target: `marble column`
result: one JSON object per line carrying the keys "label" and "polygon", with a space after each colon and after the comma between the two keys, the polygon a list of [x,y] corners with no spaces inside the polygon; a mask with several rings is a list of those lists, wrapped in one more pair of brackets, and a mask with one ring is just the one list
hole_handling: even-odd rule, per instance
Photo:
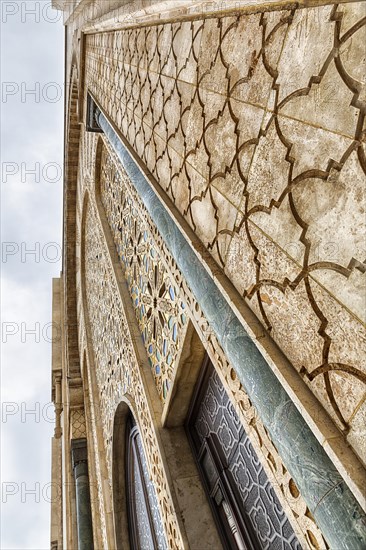
{"label": "marble column", "polygon": [[76,508],[77,522],[78,544],[78,550],[93,550],[93,535],[91,509],[87,456],[87,441],[84,437],[83,439],[75,439],[71,441],[71,445],[72,463],[75,481],[76,491]]}

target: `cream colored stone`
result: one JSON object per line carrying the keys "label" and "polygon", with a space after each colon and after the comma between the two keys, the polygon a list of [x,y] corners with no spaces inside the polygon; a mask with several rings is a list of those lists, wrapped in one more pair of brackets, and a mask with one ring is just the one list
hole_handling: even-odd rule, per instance
{"label": "cream colored stone", "polygon": [[347,368],[352,366],[355,370],[352,382],[349,374],[344,384],[340,383],[339,378],[335,380],[335,386],[334,395],[341,412],[347,421],[358,404],[364,392],[364,382],[362,383],[356,372],[362,373],[365,379],[365,370],[364,359],[366,351],[366,330],[358,321],[331,296],[318,285],[314,282],[311,282],[311,286],[316,302],[326,321],[324,328],[325,332],[331,339],[328,362],[332,365],[339,364],[345,373],[352,372]]}
{"label": "cream colored stone", "polygon": [[365,35],[365,26],[362,26],[359,30],[352,35],[353,36],[343,43],[340,49],[340,59],[345,71],[354,81],[354,86],[358,88],[356,94],[357,100],[364,102],[366,99],[366,58]]}
{"label": "cream colored stone", "polygon": [[192,104],[191,105],[188,113],[188,117],[186,121],[185,130],[187,153],[194,150],[202,137],[204,126],[204,121],[203,108],[201,104],[200,104],[198,92],[196,91],[192,100]]}
{"label": "cream colored stone", "polygon": [[187,152],[186,160],[187,164],[187,171],[189,171],[191,165],[208,183],[210,174],[209,157],[205,148],[203,140],[199,145],[193,150]]}
{"label": "cream colored stone", "polygon": [[213,249],[212,250],[212,254],[220,266],[224,266],[224,260],[226,256],[232,233],[234,227],[237,210],[225,197],[212,186],[210,189],[213,203],[217,209],[217,217],[218,221],[217,226],[217,240]]}
{"label": "cream colored stone", "polygon": [[[199,476],[180,479],[175,479],[174,485],[177,492],[183,517],[194,526],[190,534],[190,547],[193,550],[210,550],[214,548],[218,550],[222,548],[221,543],[211,517],[210,510],[206,510],[206,498],[201,489],[201,481]],[[199,523],[197,520],[197,514],[199,510]],[[202,530],[204,533],[204,539],[202,536]]]}
{"label": "cream colored stone", "polygon": [[[277,29],[273,28],[285,17],[286,12],[266,13],[261,24],[261,14],[254,14],[231,24],[231,28],[225,34],[222,45],[222,49],[225,60],[229,65],[228,76],[230,80],[230,88],[232,96],[236,99],[246,102],[266,107],[278,61],[286,29],[286,24],[280,25]],[[265,36],[265,53],[266,61],[273,73],[272,75],[264,65],[262,55],[263,25],[266,29]]]}
{"label": "cream colored stone", "polygon": [[260,230],[249,219],[248,230],[252,244],[253,249],[259,250],[256,255],[257,263],[261,265],[258,274],[259,281],[267,281],[270,283],[278,284],[279,287],[285,289],[289,282],[295,281],[301,270],[299,266],[289,258],[283,252],[273,240]]}
{"label": "cream colored stone", "polygon": [[321,283],[343,303],[360,317],[364,319],[365,312],[363,306],[364,302],[365,274],[355,267],[355,259],[360,265],[364,262],[365,238],[364,223],[366,207],[366,198],[363,173],[355,152],[349,158],[340,172],[334,169],[327,180],[317,179],[306,179],[293,188],[293,196],[296,208],[299,214],[308,227],[305,237],[311,244],[309,259],[309,264],[315,265],[319,262],[328,262],[336,268],[337,265],[344,269],[343,275],[319,269],[312,271],[312,276]]}
{"label": "cream colored stone", "polygon": [[289,155],[294,162],[292,176],[294,178],[307,171],[317,170],[324,173],[328,171],[330,166],[341,162],[343,156],[352,144],[352,140],[307,124],[294,120],[279,116],[278,121],[281,132],[285,138],[289,143],[290,148]]}
{"label": "cream colored stone", "polygon": [[248,210],[258,206],[269,208],[272,202],[278,202],[284,190],[288,184],[290,167],[290,163],[286,159],[288,149],[282,142],[277,131],[275,122],[273,119],[264,136],[261,136],[255,151],[248,177],[248,184],[247,189],[249,193]]}
{"label": "cream colored stone", "polygon": [[296,220],[292,212],[288,196],[286,196],[278,208],[274,207],[269,214],[260,211],[252,213],[249,219],[256,225],[279,247],[298,264],[302,265],[305,251],[305,245],[301,242],[300,238],[303,230]]}
{"label": "cream colored stone", "polygon": [[255,252],[249,240],[244,226],[239,233],[234,233],[226,258],[226,263],[225,272],[238,291],[242,294],[246,291],[249,292],[256,282],[256,267],[253,260],[254,258]]}
{"label": "cream colored stone", "polygon": [[180,24],[177,28],[173,45],[174,54],[177,60],[176,69],[176,77],[181,80],[191,83],[195,83],[197,75],[197,62],[194,54],[199,51],[201,36],[200,23],[187,21]]}
{"label": "cream colored stone", "polygon": [[310,371],[321,362],[323,342],[318,332],[320,324],[319,320],[309,304],[307,295],[303,282],[294,290],[287,288],[283,293],[274,285],[267,284],[261,287],[260,294],[261,300],[265,314],[272,327],[271,335],[275,340],[299,372],[303,368]]}
{"label": "cream colored stone", "polygon": [[[353,267],[351,273],[347,276],[330,269],[317,270],[312,272],[312,278],[322,284],[347,310],[352,312],[361,325],[366,323],[366,279],[365,272],[362,273],[359,269]],[[338,248],[337,243],[330,242],[322,249],[327,253],[336,255]]]}
{"label": "cream colored stone", "polygon": [[209,189],[205,196],[200,199],[193,200],[190,209],[194,228],[197,235],[206,247],[212,244],[215,238],[217,223],[217,209],[213,204]]}
{"label": "cream colored stone", "polygon": [[217,120],[212,120],[212,122],[205,132],[205,142],[210,151],[209,160],[210,172],[211,178],[218,174],[222,174],[232,166],[236,150],[237,137],[235,133],[236,127],[236,122],[233,118],[228,104],[226,104],[223,112],[219,114]]}
{"label": "cream colored stone", "polygon": [[338,72],[334,61],[332,61],[326,71],[319,84],[313,83],[308,94],[295,96],[281,108],[280,113],[333,132],[338,133],[353,139],[355,136],[359,114],[359,110],[351,103],[353,99],[354,93],[345,83]]}
{"label": "cream colored stone", "polygon": [[347,436],[347,441],[352,445],[360,459],[361,459],[364,465],[366,465],[366,399],[364,398],[358,409],[355,413],[351,421],[350,431]]}
{"label": "cream colored stone", "polygon": [[180,173],[175,175],[174,175],[171,181],[171,187],[174,201],[181,213],[185,214],[188,210],[190,194],[189,189],[189,181],[184,171]]}
{"label": "cream colored stone", "polygon": [[347,32],[364,17],[366,16],[366,6],[364,2],[352,2],[350,3],[343,3],[337,6],[337,13],[342,15],[340,27],[341,32],[341,36],[344,36],[346,32]]}
{"label": "cream colored stone", "polygon": [[285,42],[278,66],[278,70],[279,74],[276,80],[276,84],[280,85],[279,98],[279,102],[294,92],[307,87],[312,77],[316,77],[320,72],[327,58],[328,53],[332,48],[333,43],[334,23],[329,22],[332,9],[332,6],[322,6],[318,8],[310,8],[306,10],[297,10],[286,36]]}
{"label": "cream colored stone", "polygon": [[[204,21],[199,58],[199,81],[209,70],[210,72],[215,61],[217,46],[215,49],[214,45],[220,44],[220,26],[219,19],[213,18],[209,18]],[[217,80],[216,85],[219,87],[214,91],[219,92],[223,83]]]}
{"label": "cream colored stone", "polygon": [[[221,63],[222,74],[217,74],[213,76],[208,71],[200,80],[200,84],[197,91],[200,100],[203,105],[202,111],[205,121],[205,125],[221,116],[222,112],[225,108],[227,101],[227,91],[225,88],[225,75],[226,69]],[[220,90],[221,86],[223,90]]]}
{"label": "cream colored stone", "polygon": [[190,200],[196,199],[201,197],[207,191],[208,185],[208,180],[202,177],[202,175],[189,164],[187,163],[184,170],[183,170],[186,174],[188,179],[188,183],[190,194]]}
{"label": "cream colored stone", "polygon": [[[196,232],[195,238],[178,215],[177,224],[189,235],[188,239],[239,317],[245,308],[250,334],[348,484],[360,499],[361,474],[341,432],[349,422],[348,443],[364,458],[363,432],[364,366],[365,333],[361,323],[364,291],[363,254],[361,225],[364,175],[355,153],[346,161],[345,153],[354,139],[358,122],[364,59],[361,27],[339,46],[339,54],[344,69],[343,78],[332,60],[327,68],[324,60],[338,53],[333,47],[338,27],[343,37],[361,18],[365,8],[359,2],[280,11],[285,2],[269,7],[246,0],[243,12],[217,13],[200,2],[131,3],[123,7],[124,20],[113,19],[112,14],[96,19],[95,25],[112,25],[110,32],[85,35],[85,73],[77,46],[81,20],[89,8],[80,5],[80,13],[68,25],[67,64],[85,76],[83,94],[87,87],[139,157],[143,167],[154,174],[166,209],[176,215],[168,196]],[[159,426],[162,412],[153,376],[143,359],[135,317],[129,317],[130,299],[123,276],[118,275],[119,259],[114,258],[104,225],[100,226],[94,194],[97,136],[82,136],[79,160],[77,229],[71,236],[67,217],[66,250],[73,250],[73,238],[87,241],[86,251],[75,252],[79,346],[95,363],[83,367],[86,405],[88,392],[101,402],[88,408],[91,422],[86,431],[92,450],[89,458],[96,483],[92,497],[96,548],[114,548],[111,492],[111,437],[115,409],[122,399],[128,400],[139,421],[150,470],[157,487],[170,548],[193,547],[203,527],[208,537],[208,547],[216,547],[211,518],[196,522],[196,508],[205,506],[201,488],[188,451]],[[297,527],[301,544],[305,547],[312,532],[319,548],[325,545],[289,475],[188,287],[131,185],[132,201],[137,219],[143,218],[150,238],[155,240],[164,267],[179,287],[195,327],[219,373],[291,522]],[[73,498],[67,494],[67,546],[74,547]],[[323,372],[311,382],[308,375],[326,362],[343,368],[330,370],[328,389]],[[84,397],[80,386],[69,391],[67,379],[62,383],[66,401]],[[135,244],[134,226],[120,228],[113,218],[113,236],[124,231]],[[290,93],[298,92],[275,114],[279,102]],[[253,316],[235,289],[242,293],[257,317]],[[69,430],[72,417],[64,413],[65,430]],[[82,209],[85,190],[89,192],[89,204]],[[339,264],[343,271],[331,269],[326,263]],[[300,181],[299,174],[311,170],[306,180]],[[65,202],[75,199],[69,187]],[[69,453],[67,437],[63,441],[65,456]],[[335,403],[340,409],[344,422],[337,417]],[[239,9],[230,0],[225,9]],[[307,266],[322,262],[308,273]],[[132,20],[125,16],[136,7]],[[328,178],[324,172],[334,163]],[[302,382],[299,371],[313,394]],[[149,271],[147,280],[157,275]]]}
{"label": "cream colored stone", "polygon": [[[223,175],[224,176],[218,175],[213,179],[212,185],[234,205],[237,209],[241,203],[244,189],[245,183],[239,172],[237,167],[237,163],[234,164],[230,171]],[[248,156],[250,155],[250,150],[249,147]],[[253,153],[252,149],[251,153]]]}
{"label": "cream colored stone", "polygon": [[173,25],[168,24],[163,26],[159,28],[158,46],[159,58],[160,60],[158,70],[159,73],[170,77],[176,77],[176,73],[174,65],[174,58],[171,54],[172,44],[172,39],[174,31]]}

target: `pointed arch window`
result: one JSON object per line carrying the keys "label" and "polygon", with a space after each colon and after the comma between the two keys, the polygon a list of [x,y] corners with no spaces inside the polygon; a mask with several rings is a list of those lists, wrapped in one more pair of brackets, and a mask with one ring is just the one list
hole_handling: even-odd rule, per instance
{"label": "pointed arch window", "polygon": [[126,440],[126,483],[128,495],[128,519],[130,539],[130,545],[133,550],[165,550],[167,546],[159,509],[154,485],[150,479],[140,433],[131,414],[127,420]]}

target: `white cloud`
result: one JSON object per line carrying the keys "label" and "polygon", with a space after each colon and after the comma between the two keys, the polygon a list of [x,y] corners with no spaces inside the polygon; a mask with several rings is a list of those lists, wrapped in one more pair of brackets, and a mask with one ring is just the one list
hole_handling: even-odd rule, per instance
{"label": "white cloud", "polygon": [[[52,278],[59,275],[62,264],[46,262],[42,250],[47,243],[55,242],[61,245],[62,180],[53,184],[41,177],[37,184],[30,175],[23,184],[20,171],[6,183],[2,181],[1,196],[1,241],[13,242],[19,248],[19,252],[1,263],[2,281],[1,292],[2,296],[1,327],[4,331],[4,323],[13,323],[19,331],[2,343],[1,367],[1,397],[3,401],[1,431],[2,526],[0,547],[6,550],[42,550],[50,547],[50,506],[42,491],[50,481],[51,465],[51,439],[53,427],[49,420],[52,411],[46,408],[50,400],[51,345],[42,335],[42,329],[52,321],[51,302]],[[1,24],[1,78],[3,82],[12,82],[30,89],[38,82],[43,86],[51,81],[63,86],[64,30],[61,23],[56,24],[45,21],[43,17],[37,24],[30,15],[22,23],[21,10]],[[46,102],[41,94],[38,103],[29,94],[23,103],[20,93],[1,103],[1,167],[6,162],[14,162],[20,167],[23,162],[29,170],[37,161],[43,166],[51,161],[62,165],[63,153],[63,97],[56,103]],[[37,248],[36,243],[40,243],[40,257],[29,255],[22,262],[21,249]],[[40,340],[25,331],[36,327],[39,322]],[[31,10],[33,5],[43,3],[29,0],[17,4]],[[11,490],[9,483],[13,483],[14,495],[5,494]],[[26,492],[36,489],[36,495]]]}

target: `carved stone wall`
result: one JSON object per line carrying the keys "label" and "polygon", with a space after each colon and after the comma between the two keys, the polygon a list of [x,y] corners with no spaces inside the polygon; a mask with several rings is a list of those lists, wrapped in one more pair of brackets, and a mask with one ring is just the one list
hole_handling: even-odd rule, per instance
{"label": "carved stone wall", "polygon": [[99,102],[217,261],[345,435],[360,457],[365,461],[366,373],[361,361],[365,350],[365,306],[364,222],[365,204],[364,175],[366,168],[364,145],[365,3],[360,2],[316,7],[249,13],[154,25],[86,36],[86,83]]}
{"label": "carved stone wall", "polygon": [[[202,312],[175,263],[137,193],[107,140],[103,138],[104,144],[102,149],[100,166],[102,197],[105,192],[104,186],[108,184],[109,192],[105,197],[105,210],[107,218],[111,221],[110,229],[116,236],[115,245],[118,252],[121,252],[120,233],[126,242],[136,245],[136,227],[143,228],[143,234],[153,250],[158,250],[161,264],[160,269],[170,281],[174,281],[175,293],[184,304],[187,315],[194,323],[197,331],[215,366],[227,391],[272,483],[277,489],[281,502],[293,525],[300,540],[310,548],[326,548],[326,544],[294,482],[284,466],[263,425],[258,418],[256,412],[239,381]],[[116,289],[112,274],[106,267],[108,259],[103,260],[98,251],[103,248],[107,255],[106,247],[100,243],[106,238],[97,227],[99,222],[96,215],[97,209],[94,205],[95,212],[92,216],[90,208],[87,215],[86,235],[94,235],[91,239],[87,237],[85,243],[88,269],[87,284],[89,311],[93,328],[93,346],[96,354],[100,380],[99,386],[103,388],[101,415],[105,426],[104,431],[108,456],[110,461],[110,434],[112,418],[111,414],[125,392],[135,395],[135,383],[130,382],[132,375],[129,337],[121,322],[121,314],[118,303],[114,305]],[[129,223],[129,218],[121,213],[126,202],[133,205],[134,223]],[[125,261],[123,254],[119,254],[121,265],[125,269]],[[154,262],[149,262],[150,275],[154,273]],[[135,284],[140,295],[139,285],[142,279],[137,278]],[[89,144],[95,155],[95,145]],[[85,151],[85,159],[90,158],[89,154]],[[151,442],[147,440],[145,444],[150,447]],[[142,437],[145,442],[145,433],[141,432]],[[121,233],[121,221],[123,218],[123,228]],[[129,382],[121,385],[120,380]],[[93,205],[92,195],[90,199]]]}
{"label": "carved stone wall", "polygon": [[126,279],[156,385],[161,398],[164,402],[170,389],[176,364],[176,358],[184,337],[186,322],[185,305],[180,298],[178,290],[174,282],[169,276],[160,258],[160,253],[153,243],[146,226],[137,214],[133,199],[126,188],[120,175],[107,150],[103,148],[101,162],[100,185],[101,198]]}
{"label": "carved stone wall", "polygon": [[70,434],[71,438],[73,439],[86,438],[86,425],[85,414],[84,409],[72,409],[70,415],[70,429],[71,427]]}
{"label": "carved stone wall", "polygon": [[[63,466],[66,485],[70,478],[69,437],[87,437],[95,547],[106,549],[114,546],[112,483],[112,440],[114,412],[122,400],[127,400],[136,417],[169,548],[184,548],[185,536],[165,455],[159,413],[174,392],[174,377],[189,319],[209,355],[265,471],[303,548],[324,549],[328,547],[308,508],[174,260],[106,138],[87,133],[82,124],[86,95],[90,91],[218,264],[231,281],[325,408],[359,456],[366,462],[366,371],[361,362],[366,352],[365,249],[365,46],[366,2],[348,2],[311,7],[269,0],[264,8],[252,0],[217,2],[194,0],[112,0],[108,2],[73,2],[64,13],[67,24],[66,79],[69,83],[66,150],[64,304],[66,336],[63,372],[64,415]],[[66,540],[75,541],[74,496],[72,490],[64,494]],[[82,375],[85,402],[69,407],[70,373],[76,378],[80,395]],[[123,298],[110,243],[114,242],[128,291]],[[131,317],[126,310],[125,298],[132,300]],[[97,157],[97,145],[103,142],[101,157]],[[160,395],[152,407],[151,395]],[[106,13],[120,5],[120,12]]]}
{"label": "carved stone wall", "polygon": [[133,341],[114,275],[108,250],[96,210],[95,204],[91,201],[86,207],[84,224],[85,230],[85,286],[89,321],[92,340],[89,344],[94,352],[98,391],[100,399],[100,408],[110,484],[112,480],[112,441],[114,416],[118,405],[126,394],[131,395],[135,406],[151,476],[156,492],[169,548],[183,548],[182,541],[171,496],[154,429],[153,421],[140,373],[140,365],[134,351]]}

